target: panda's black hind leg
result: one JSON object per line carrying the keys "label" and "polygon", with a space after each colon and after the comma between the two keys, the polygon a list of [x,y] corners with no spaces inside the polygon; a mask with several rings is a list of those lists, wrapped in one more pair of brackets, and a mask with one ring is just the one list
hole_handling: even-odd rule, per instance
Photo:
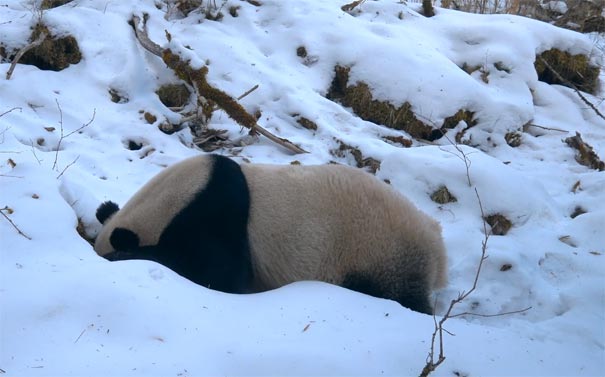
{"label": "panda's black hind leg", "polygon": [[398,298],[393,298],[403,306],[415,311],[426,314],[433,315],[433,308],[430,302],[429,298],[428,293],[419,292],[417,293],[410,293],[402,295]]}
{"label": "panda's black hind leg", "polygon": [[399,281],[395,284],[389,284],[387,279],[378,278],[366,273],[356,273],[348,274],[341,285],[346,288],[376,297],[394,300],[403,306],[418,312],[428,314],[433,314],[433,309],[429,299],[429,290],[424,278],[418,277],[414,277],[410,278],[405,281]]}

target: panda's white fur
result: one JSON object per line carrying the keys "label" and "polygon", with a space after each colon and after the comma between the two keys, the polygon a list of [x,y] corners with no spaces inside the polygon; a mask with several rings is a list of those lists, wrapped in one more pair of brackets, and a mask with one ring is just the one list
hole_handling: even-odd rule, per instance
{"label": "panda's white fur", "polygon": [[[365,172],[341,165],[310,166],[243,164],[239,168],[215,181],[219,187],[231,187],[231,181],[243,172],[244,183],[235,184],[231,199],[222,197],[224,192],[215,189],[203,199],[197,200],[198,209],[222,200],[230,217],[216,210],[219,226],[229,227],[234,218],[244,217],[248,228],[228,236],[247,238],[243,243],[238,243],[236,255],[223,260],[221,248],[212,243],[212,263],[222,266],[229,261],[245,259],[244,265],[225,273],[234,274],[251,275],[233,287],[226,282],[217,282],[215,286],[227,291],[255,292],[275,288],[299,280],[318,280],[333,283],[376,296],[393,299],[412,309],[428,313],[432,312],[429,297],[430,291],[446,285],[446,255],[439,224],[386,184]],[[164,255],[177,256],[181,251],[175,241],[162,243],[161,258],[146,258],[144,247],[158,244],[160,236],[175,216],[192,205],[194,195],[207,189],[219,170],[215,166],[238,166],[232,161],[223,157],[205,155],[188,159],[164,170],[141,189],[125,206],[106,220],[94,248],[101,255],[111,255],[121,241],[109,241],[116,229],[127,229],[139,238],[133,243],[142,250],[133,254],[119,254],[111,259],[153,259],[196,281],[191,272],[182,272]],[[228,201],[243,198],[237,209],[231,209]],[[215,277],[200,281],[212,288]],[[204,253],[204,240],[199,240],[199,253]],[[213,221],[190,218],[193,222],[209,223]],[[189,233],[179,233],[178,237],[190,237]]]}
{"label": "panda's white fur", "polygon": [[[241,166],[250,188],[252,208],[249,225],[249,233],[254,269],[264,289],[280,286],[296,280],[313,279],[337,283],[346,276],[353,266],[361,272],[372,273],[400,265],[390,273],[394,275],[408,275],[422,269],[433,287],[442,287],[445,283],[445,253],[439,224],[415,208],[413,204],[382,182],[362,171],[341,165],[307,166],[258,165],[249,164]],[[408,263],[398,263],[403,255]]]}

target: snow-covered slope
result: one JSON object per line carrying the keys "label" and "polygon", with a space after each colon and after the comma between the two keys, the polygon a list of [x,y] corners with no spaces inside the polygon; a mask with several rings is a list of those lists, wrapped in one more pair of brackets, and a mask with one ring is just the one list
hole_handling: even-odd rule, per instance
{"label": "snow-covered slope", "polygon": [[[355,165],[354,156],[335,152],[342,142],[381,162],[376,176],[387,181],[442,224],[449,257],[449,286],[435,296],[439,315],[450,300],[472,285],[484,235],[476,188],[486,214],[503,213],[513,224],[507,235],[489,237],[486,260],[477,290],[454,311],[493,314],[532,308],[519,314],[492,317],[464,316],[448,320],[445,341],[446,360],[434,375],[605,375],[605,174],[577,164],[574,151],[561,141],[577,132],[605,159],[605,123],[568,88],[539,82],[533,65],[536,54],[552,48],[590,55],[596,64],[600,62],[589,37],[519,17],[474,15],[438,9],[436,17],[424,18],[412,7],[394,0],[366,1],[349,14],[339,9],[346,1],[264,0],[259,7],[245,1],[227,0],[222,21],[206,20],[200,12],[167,19],[164,1],[115,2],[79,0],[42,13],[42,20],[54,35],[73,35],[79,43],[83,61],[57,73],[19,64],[10,80],[3,79],[11,63],[0,63],[0,113],[14,109],[0,117],[0,204],[6,217],[0,218],[0,373],[9,376],[40,375],[417,375],[425,364],[434,318],[404,309],[397,304],[318,282],[299,282],[271,292],[245,296],[223,294],[194,285],[160,265],[143,261],[111,263],[97,256],[76,230],[79,220],[91,237],[100,229],[93,215],[99,202],[110,199],[122,204],[147,180],[166,166],[197,153],[188,129],[167,136],[157,128],[164,119],[176,121],[180,116],[163,105],[154,92],[164,83],[179,81],[160,59],[141,48],[127,22],[133,14],[149,14],[148,31],[154,42],[166,44],[166,30],[172,37],[171,44],[208,65],[210,83],[236,97],[258,84],[259,88],[240,101],[250,113],[261,110],[260,125],[310,151],[297,156],[263,138],[243,148],[217,150],[240,161],[315,164],[333,161]],[[466,131],[464,139],[471,146],[451,146],[464,122],[433,143],[416,141],[411,149],[388,143],[382,137],[407,134],[362,120],[350,110],[326,98],[337,65],[351,67],[350,83],[365,81],[375,98],[398,106],[408,101],[419,119],[438,125],[461,109],[473,111],[479,123]],[[39,14],[26,3],[14,0],[0,8],[0,42],[11,51],[25,46]],[[219,110],[209,124],[237,140],[248,133]],[[437,205],[429,196],[444,184],[458,201]],[[503,137],[529,124],[520,135],[520,146],[512,148]],[[490,80],[462,71],[464,64],[483,67]],[[317,131],[305,129],[295,121],[299,115],[317,123]],[[110,88],[128,100],[111,102]],[[143,119],[143,111],[157,116],[153,125]],[[306,59],[296,55],[302,45],[307,51]],[[587,213],[571,217],[577,206]],[[130,140],[143,147],[129,150]],[[226,10],[238,6],[236,18]]]}

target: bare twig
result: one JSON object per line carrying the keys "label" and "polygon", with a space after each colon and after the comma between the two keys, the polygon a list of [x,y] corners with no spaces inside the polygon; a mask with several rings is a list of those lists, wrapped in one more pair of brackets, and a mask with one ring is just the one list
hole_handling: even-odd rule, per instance
{"label": "bare twig", "polygon": [[[75,130],[65,135],[63,125],[63,116],[61,107],[58,100],[55,99],[59,112],[60,137],[57,146],[55,154],[55,159],[53,164],[52,169],[55,170],[57,165],[59,151],[62,143],[64,139],[76,133],[89,126],[94,120],[96,116],[96,109],[93,109],[93,113],[91,119]],[[74,161],[64,169],[61,173],[57,178],[61,176],[69,166],[73,165]],[[77,160],[79,157],[75,159]]]}
{"label": "bare twig", "polygon": [[10,79],[15,68],[19,61],[26,52],[35,47],[39,45],[45,40],[48,35],[46,32],[42,32],[37,39],[24,47],[18,52],[13,60],[9,69],[6,74],[6,80]]}
{"label": "bare twig", "polygon": [[[483,265],[487,257],[487,247],[491,232],[488,228],[488,226],[481,198],[476,187],[474,189],[483,223],[483,229],[484,237],[481,244],[481,254],[472,285],[469,290],[460,292],[456,298],[451,300],[446,312],[438,322],[434,314],[433,317],[435,326],[431,339],[431,344],[424,368],[421,372],[420,377],[426,377],[445,361],[443,337],[443,332],[450,334],[444,327],[444,323],[450,318],[459,317],[463,315],[471,315],[483,317],[493,317],[521,313],[530,310],[531,307],[519,310],[495,314],[480,314],[468,312],[451,314],[456,305],[460,303],[470,296],[476,289]],[[463,150],[456,145],[454,145],[461,155],[460,159],[465,163],[467,180],[470,186],[471,182],[469,169],[470,165],[470,160]],[[435,355],[435,344],[438,335],[439,341],[439,355]]]}
{"label": "bare twig", "polygon": [[87,122],[77,129],[65,135],[65,139],[66,138],[70,136],[75,133],[76,133],[89,126],[94,120],[96,116],[96,109],[97,108],[93,109],[93,113],[91,119]]}
{"label": "bare twig", "polygon": [[74,342],[74,344],[78,342],[79,340],[83,335],[86,331],[88,329],[84,328],[86,329],[83,329],[79,336],[78,336]]}
{"label": "bare twig", "polygon": [[467,154],[460,148],[459,144],[454,143],[445,133],[443,135],[453,147],[457,150],[458,154],[452,152],[445,149],[440,149],[448,153],[452,154],[461,160],[465,165],[467,182],[469,187],[472,187],[472,183],[470,175],[470,167],[472,163]]}
{"label": "bare twig", "polygon": [[7,114],[16,110],[22,111],[22,108],[20,107],[14,107],[2,113],[0,113],[0,117],[1,117]]}
{"label": "bare twig", "polygon": [[10,128],[10,126],[7,126],[5,129],[0,132],[0,144],[3,144],[5,140],[5,134]]}
{"label": "bare twig", "polygon": [[526,308],[518,310],[511,311],[498,313],[494,314],[484,314],[469,312],[464,312],[450,315],[450,318],[460,317],[465,315],[490,318],[488,317],[495,317],[522,313],[530,310],[532,308],[531,306]]}
{"label": "bare twig", "polygon": [[308,152],[286,139],[279,138],[260,126],[256,122],[256,118],[250,114],[233,98],[226,93],[214,87],[208,83],[206,77],[209,68],[194,69],[187,61],[183,61],[181,57],[169,49],[163,49],[154,42],[149,39],[146,28],[147,16],[144,15],[142,29],[138,28],[142,20],[137,16],[133,16],[130,22],[135,31],[135,35],[143,47],[154,55],[161,57],[168,67],[174,71],[177,76],[196,88],[198,95],[209,101],[215,103],[240,125],[250,129],[253,132],[259,133],[274,142],[296,153],[306,153]]}
{"label": "bare twig", "polygon": [[244,98],[254,91],[259,88],[259,85],[257,84],[250,89],[238,97],[237,98],[238,101]]}
{"label": "bare twig", "polygon": [[523,127],[534,127],[546,130],[555,131],[565,133],[569,133],[569,131],[563,130],[562,129],[546,127],[535,124],[527,124],[527,125]]}
{"label": "bare twig", "polygon": [[58,99],[55,98],[56,103],[59,113],[60,136],[56,149],[55,158],[53,164],[52,169],[55,170],[57,164],[58,156],[61,144],[64,138],[63,119],[63,115],[61,107],[59,103]]}
{"label": "bare twig", "polygon": [[19,234],[29,240],[32,240],[32,238],[23,233],[16,225],[16,224],[3,212],[8,210],[8,208],[6,205],[5,207],[0,209],[0,214],[16,229]]}
{"label": "bare twig", "polygon": [[73,161],[65,167],[61,173],[55,178],[58,179],[65,173],[67,169],[76,163],[80,157],[81,156],[77,156],[74,161]]}
{"label": "bare twig", "polygon": [[[451,317],[451,313],[455,306],[466,298],[475,291],[484,261],[488,258],[486,254],[488,241],[490,236],[488,230],[486,221],[483,219],[484,238],[482,242],[482,251],[478,266],[475,275],[472,287],[468,291],[459,293],[458,297],[451,300],[448,309],[439,322],[435,321],[436,325],[432,337],[431,347],[427,359],[425,366],[421,372],[420,377],[426,377],[438,367],[445,359],[443,344],[443,324]],[[482,203],[477,188],[474,189],[479,204],[482,220],[485,216]],[[439,354],[436,362],[435,360],[435,339],[438,333],[439,337]]]}
{"label": "bare twig", "polygon": [[559,72],[558,72],[543,58],[539,57],[540,61],[562,82],[574,90],[584,103],[585,103],[601,118],[605,120],[605,116],[589,101],[573,83],[561,76]]}
{"label": "bare twig", "polygon": [[30,144],[32,152],[39,165],[41,165],[41,161],[36,154],[33,140],[30,139]]}

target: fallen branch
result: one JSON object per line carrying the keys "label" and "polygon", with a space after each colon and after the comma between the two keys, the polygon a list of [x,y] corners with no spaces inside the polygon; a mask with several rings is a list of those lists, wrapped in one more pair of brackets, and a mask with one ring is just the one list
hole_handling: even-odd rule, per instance
{"label": "fallen branch", "polygon": [[9,69],[6,74],[6,80],[10,79],[15,68],[19,61],[26,52],[35,47],[39,45],[45,40],[48,35],[46,32],[42,32],[37,39],[24,47],[18,52],[13,60]]}
{"label": "fallen branch", "polygon": [[535,124],[531,123],[524,126],[524,132],[526,128],[532,127],[539,128],[544,130],[555,131],[564,133],[568,133],[568,131],[562,129],[547,127],[542,126]]}
{"label": "fallen branch", "polygon": [[0,214],[16,229],[19,234],[29,240],[32,240],[32,238],[23,233],[16,225],[4,212],[4,211],[8,211],[9,209],[6,205],[5,207],[0,209]]}
{"label": "fallen branch", "polygon": [[544,65],[546,67],[562,82],[564,83],[575,91],[584,103],[585,103],[600,117],[605,120],[605,116],[589,101],[573,83],[566,79],[558,72],[543,58],[539,57],[540,60]]}
{"label": "fallen branch", "polygon": [[74,344],[77,343],[86,331],[86,327],[85,329],[83,329],[79,336],[78,336],[74,342]]}
{"label": "fallen branch", "polygon": [[[203,114],[192,114],[194,115],[185,116],[179,120],[179,122],[175,125],[180,126],[184,124],[184,123],[193,121],[201,119],[203,116]],[[257,89],[258,89],[259,85],[257,83],[256,85],[238,97],[237,98],[238,101],[249,95],[251,93]],[[171,110],[173,110],[172,107]]]}
{"label": "fallen branch", "polygon": [[238,101],[244,98],[257,89],[258,89],[259,85],[257,84],[250,89],[238,97],[237,98]]}
{"label": "fallen branch", "polygon": [[276,136],[260,126],[256,122],[256,118],[245,110],[236,100],[226,93],[210,85],[207,80],[208,67],[203,67],[197,70],[191,66],[188,61],[183,61],[179,55],[168,48],[163,49],[149,38],[146,29],[147,15],[143,19],[143,28],[139,29],[138,25],[142,22],[139,16],[133,16],[130,22],[134,29],[136,38],[146,50],[159,57],[161,57],[168,67],[173,70],[178,77],[196,88],[198,95],[219,106],[230,117],[239,124],[251,130],[250,133],[258,133],[266,137],[272,141],[296,153],[306,153],[308,152],[288,140]]}

